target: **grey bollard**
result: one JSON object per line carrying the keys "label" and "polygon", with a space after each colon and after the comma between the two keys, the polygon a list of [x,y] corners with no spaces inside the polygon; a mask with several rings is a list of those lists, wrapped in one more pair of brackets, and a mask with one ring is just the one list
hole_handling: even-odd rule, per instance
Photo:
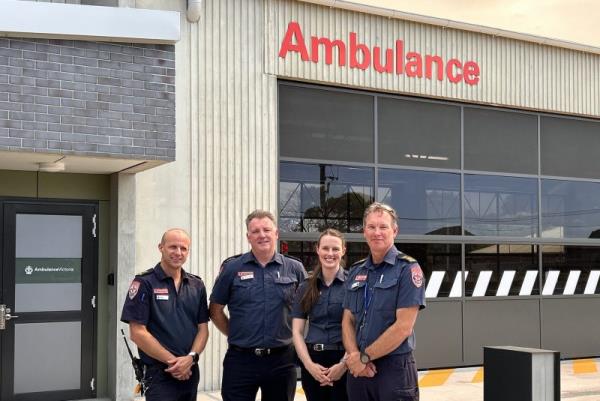
{"label": "grey bollard", "polygon": [[560,401],[560,352],[539,349],[508,346],[485,346],[484,351],[484,401]]}

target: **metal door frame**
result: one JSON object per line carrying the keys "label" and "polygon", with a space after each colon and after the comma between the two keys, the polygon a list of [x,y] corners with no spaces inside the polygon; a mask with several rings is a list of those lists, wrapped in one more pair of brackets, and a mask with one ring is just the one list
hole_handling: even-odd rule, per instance
{"label": "metal door frame", "polygon": [[14,326],[12,322],[7,322],[7,328],[0,336],[0,377],[0,399],[8,401],[48,401],[83,398],[96,398],[95,378],[96,374],[97,314],[98,234],[98,202],[61,200],[28,199],[24,198],[0,198],[0,226],[3,230],[0,245],[0,303],[14,303],[8,307],[14,307],[15,295],[15,273],[14,269],[16,237],[16,214],[49,214],[82,216],[82,265],[81,269],[82,303],[80,311],[49,312],[32,312],[20,315],[19,320],[34,323],[50,321],[81,321],[81,365],[80,388],[76,390],[55,391],[19,394],[13,395],[14,372],[13,368],[14,358]]}

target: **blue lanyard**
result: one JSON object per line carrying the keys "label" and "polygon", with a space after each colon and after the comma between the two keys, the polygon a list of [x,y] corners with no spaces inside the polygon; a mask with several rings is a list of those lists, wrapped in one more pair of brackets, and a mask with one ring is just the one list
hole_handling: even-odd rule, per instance
{"label": "blue lanyard", "polygon": [[364,297],[363,299],[364,311],[365,316],[367,312],[373,297],[374,291],[369,291],[368,272],[364,288]]}

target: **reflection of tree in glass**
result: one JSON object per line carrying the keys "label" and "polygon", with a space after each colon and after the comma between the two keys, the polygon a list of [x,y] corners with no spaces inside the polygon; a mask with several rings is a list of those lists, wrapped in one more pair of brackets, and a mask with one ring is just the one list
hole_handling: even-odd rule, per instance
{"label": "reflection of tree in glass", "polygon": [[373,202],[373,197],[367,194],[352,191],[352,187],[348,186],[345,192],[336,197],[325,197],[321,205],[312,207],[305,210],[302,223],[304,226],[302,231],[321,231],[327,228],[334,228],[343,232],[358,232],[362,231],[362,218],[364,211],[369,204]]}

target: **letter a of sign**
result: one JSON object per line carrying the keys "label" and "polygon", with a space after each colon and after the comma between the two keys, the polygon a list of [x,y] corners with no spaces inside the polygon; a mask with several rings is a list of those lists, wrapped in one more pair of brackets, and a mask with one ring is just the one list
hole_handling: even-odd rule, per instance
{"label": "letter a of sign", "polygon": [[[308,53],[302,32],[300,25],[296,22],[289,22],[287,30],[284,39],[283,39],[279,53],[279,57],[285,58],[288,52],[292,51],[300,53],[301,59],[304,61],[308,61],[309,57]],[[293,37],[295,40],[296,44],[293,43]]]}

